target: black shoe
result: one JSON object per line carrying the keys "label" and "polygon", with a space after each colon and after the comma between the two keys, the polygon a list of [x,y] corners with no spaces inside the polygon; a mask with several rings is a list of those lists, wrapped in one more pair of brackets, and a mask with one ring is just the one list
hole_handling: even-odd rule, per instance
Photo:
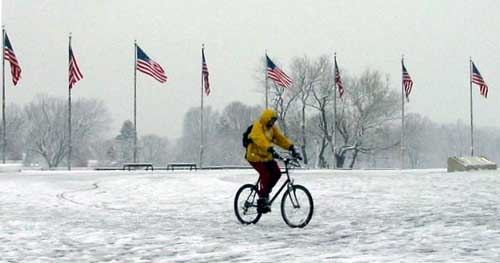
{"label": "black shoe", "polygon": [[268,202],[268,198],[261,198],[257,200],[257,212],[260,213],[264,214],[270,212],[271,212],[271,210],[270,206]]}

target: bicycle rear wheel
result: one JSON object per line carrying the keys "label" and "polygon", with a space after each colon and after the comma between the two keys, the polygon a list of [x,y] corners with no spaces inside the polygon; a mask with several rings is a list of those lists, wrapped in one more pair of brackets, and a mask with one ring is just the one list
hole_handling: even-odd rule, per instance
{"label": "bicycle rear wheel", "polygon": [[257,212],[257,201],[258,197],[257,190],[256,186],[251,184],[246,184],[240,187],[235,196],[234,203],[234,211],[237,218],[240,223],[245,224],[253,224],[257,223],[260,218],[262,214]]}
{"label": "bicycle rear wheel", "polygon": [[282,216],[287,225],[294,228],[300,228],[304,227],[308,224],[312,217],[314,208],[313,200],[311,195],[307,189],[303,186],[299,185],[294,185],[286,191],[283,196],[281,203],[281,210]]}

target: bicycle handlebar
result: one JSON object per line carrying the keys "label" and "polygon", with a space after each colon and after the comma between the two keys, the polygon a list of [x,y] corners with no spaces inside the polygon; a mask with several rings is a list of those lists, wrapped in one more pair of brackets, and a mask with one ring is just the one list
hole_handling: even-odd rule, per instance
{"label": "bicycle handlebar", "polygon": [[284,162],[286,166],[287,165],[290,165],[296,167],[301,167],[300,160],[301,162],[302,158],[295,156],[290,155],[292,154],[287,153],[288,156],[284,157],[280,155],[279,158],[275,158]]}

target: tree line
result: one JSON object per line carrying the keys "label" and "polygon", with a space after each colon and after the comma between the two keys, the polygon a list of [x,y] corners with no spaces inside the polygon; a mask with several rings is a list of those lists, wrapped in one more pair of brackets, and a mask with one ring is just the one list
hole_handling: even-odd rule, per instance
{"label": "tree line", "polygon": [[[306,165],[317,168],[331,168],[335,166],[341,168],[400,168],[401,118],[401,105],[399,88],[391,88],[389,76],[377,70],[368,69],[358,75],[342,74],[345,91],[343,98],[334,95],[333,63],[327,55],[312,59],[304,56],[294,58],[289,71],[294,81],[292,87],[285,89],[270,83],[271,106],[280,114],[278,124],[286,135],[290,137],[301,151]],[[39,95],[24,107],[13,104],[7,106],[7,160],[22,160],[27,165],[38,164],[51,168],[66,165],[68,144],[67,131],[67,102],[61,98]],[[73,165],[86,166],[89,160],[95,160],[99,166],[119,166],[124,162],[132,162],[135,133],[133,123],[129,120],[124,121],[120,131],[110,132],[111,116],[104,103],[97,99],[78,99],[73,102]],[[405,117],[405,150],[406,168],[426,168],[445,167],[447,156],[465,156],[469,151],[469,128],[462,120],[452,124],[438,124],[417,113],[408,113]],[[219,112],[209,107],[204,107],[204,166],[227,165],[246,165],[242,143],[242,134],[251,123],[258,119],[263,107],[233,101]],[[170,162],[198,162],[200,149],[200,107],[195,107],[188,110],[184,115],[182,136],[173,142],[164,136],[150,134],[138,136],[138,151],[139,161],[153,162],[157,166],[163,166]],[[500,128],[480,128],[475,131],[477,153],[488,157],[496,162],[500,161]],[[257,79],[259,92],[264,90],[265,81],[264,77]],[[264,76],[265,68],[259,68],[260,76]],[[334,104],[337,112],[334,123]]]}

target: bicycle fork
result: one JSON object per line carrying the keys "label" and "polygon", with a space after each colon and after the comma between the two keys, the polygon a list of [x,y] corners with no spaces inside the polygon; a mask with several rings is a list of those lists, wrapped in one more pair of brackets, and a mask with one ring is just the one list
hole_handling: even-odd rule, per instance
{"label": "bicycle fork", "polygon": [[298,199],[296,195],[296,192],[294,187],[293,186],[293,180],[292,178],[288,184],[287,191],[287,192],[289,196],[291,202],[293,206],[293,208],[297,209],[301,207]]}

